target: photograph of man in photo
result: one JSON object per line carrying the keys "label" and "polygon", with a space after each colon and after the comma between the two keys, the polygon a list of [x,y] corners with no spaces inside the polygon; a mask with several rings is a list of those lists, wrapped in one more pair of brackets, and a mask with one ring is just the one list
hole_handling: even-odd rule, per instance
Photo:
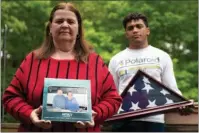
{"label": "photograph of man in photo", "polygon": [[48,91],[47,98],[47,110],[51,112],[87,112],[88,103],[87,98],[86,88],[79,88],[67,87],[55,86],[51,86]]}
{"label": "photograph of man in photo", "polygon": [[65,109],[66,102],[66,98],[63,94],[63,90],[60,88],[57,89],[57,94],[54,96],[52,106],[53,108],[64,109]]}

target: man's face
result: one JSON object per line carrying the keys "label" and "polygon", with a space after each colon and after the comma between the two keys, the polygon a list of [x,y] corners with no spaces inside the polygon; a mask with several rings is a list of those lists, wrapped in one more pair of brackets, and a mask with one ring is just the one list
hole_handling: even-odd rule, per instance
{"label": "man's face", "polygon": [[63,91],[61,90],[59,90],[57,91],[58,95],[62,95],[63,93]]}
{"label": "man's face", "polygon": [[133,20],[127,23],[125,31],[127,33],[125,33],[127,38],[130,42],[131,44],[135,45],[139,45],[145,43],[147,39],[147,37],[150,33],[150,31],[148,27],[146,27],[146,26],[143,21],[144,20],[139,19],[137,20]]}

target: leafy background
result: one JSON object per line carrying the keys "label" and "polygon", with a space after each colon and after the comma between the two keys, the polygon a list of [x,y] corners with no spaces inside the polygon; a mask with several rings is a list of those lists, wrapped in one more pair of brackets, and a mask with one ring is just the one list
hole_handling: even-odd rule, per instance
{"label": "leafy background", "polygon": [[[111,57],[128,46],[128,43],[124,35],[124,30],[122,24],[123,17],[132,12],[139,12],[143,13],[148,17],[151,33],[149,39],[149,43],[154,46],[164,50],[169,53],[173,60],[176,79],[179,88],[186,98],[198,101],[198,32],[198,0],[177,1],[163,0],[159,1],[157,0],[151,1],[147,0],[137,1],[133,0],[131,1],[72,1],[80,11],[83,18],[85,37],[94,47],[96,52],[101,55],[107,65]],[[49,14],[52,8],[58,1],[35,1],[31,0],[27,1],[3,1],[1,3],[1,59],[1,92],[3,92],[10,82],[16,70],[27,53],[36,48],[42,43],[44,36],[45,26],[48,20]],[[5,112],[2,111],[3,122],[17,122]],[[3,56],[2,52],[4,48],[3,46],[6,42],[6,56]],[[7,30],[5,30],[5,25],[7,26]]]}

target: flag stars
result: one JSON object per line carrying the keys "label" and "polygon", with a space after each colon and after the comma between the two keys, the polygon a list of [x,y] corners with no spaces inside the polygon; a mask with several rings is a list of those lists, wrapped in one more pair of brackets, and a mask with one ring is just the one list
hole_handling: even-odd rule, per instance
{"label": "flag stars", "polygon": [[163,89],[163,90],[160,91],[160,93],[162,93],[164,95],[169,94],[169,92]]}
{"label": "flag stars", "polygon": [[149,84],[145,84],[145,87],[141,90],[146,90],[147,91],[147,95],[151,89],[152,91],[153,89]]}
{"label": "flag stars", "polygon": [[147,108],[150,107],[156,107],[158,105],[155,104],[156,100],[152,101],[148,100],[149,104],[147,107]]}
{"label": "flag stars", "polygon": [[146,83],[150,83],[149,79],[145,77],[143,77],[143,81]]}
{"label": "flag stars", "polygon": [[133,95],[133,92],[137,92],[138,91],[134,89],[134,85],[135,86],[134,84],[129,90],[130,94]]}
{"label": "flag stars", "polygon": [[173,103],[173,100],[171,100],[167,98],[166,99],[166,104],[170,104]]}
{"label": "flag stars", "polygon": [[134,111],[140,109],[142,109],[138,107],[138,103],[140,102],[135,103],[135,105],[132,101],[131,104],[132,102],[132,107],[129,109],[133,109]]}

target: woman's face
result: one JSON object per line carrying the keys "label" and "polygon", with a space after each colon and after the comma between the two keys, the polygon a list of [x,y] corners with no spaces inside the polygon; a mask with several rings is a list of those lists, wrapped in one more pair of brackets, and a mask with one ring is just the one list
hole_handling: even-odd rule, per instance
{"label": "woman's face", "polygon": [[78,22],[75,13],[72,12],[67,9],[60,9],[56,11],[55,10],[54,16],[52,22],[50,26],[50,31],[52,35],[53,39],[53,40],[56,44],[60,44],[58,43],[65,41],[71,42],[75,44],[76,39],[78,32]]}

